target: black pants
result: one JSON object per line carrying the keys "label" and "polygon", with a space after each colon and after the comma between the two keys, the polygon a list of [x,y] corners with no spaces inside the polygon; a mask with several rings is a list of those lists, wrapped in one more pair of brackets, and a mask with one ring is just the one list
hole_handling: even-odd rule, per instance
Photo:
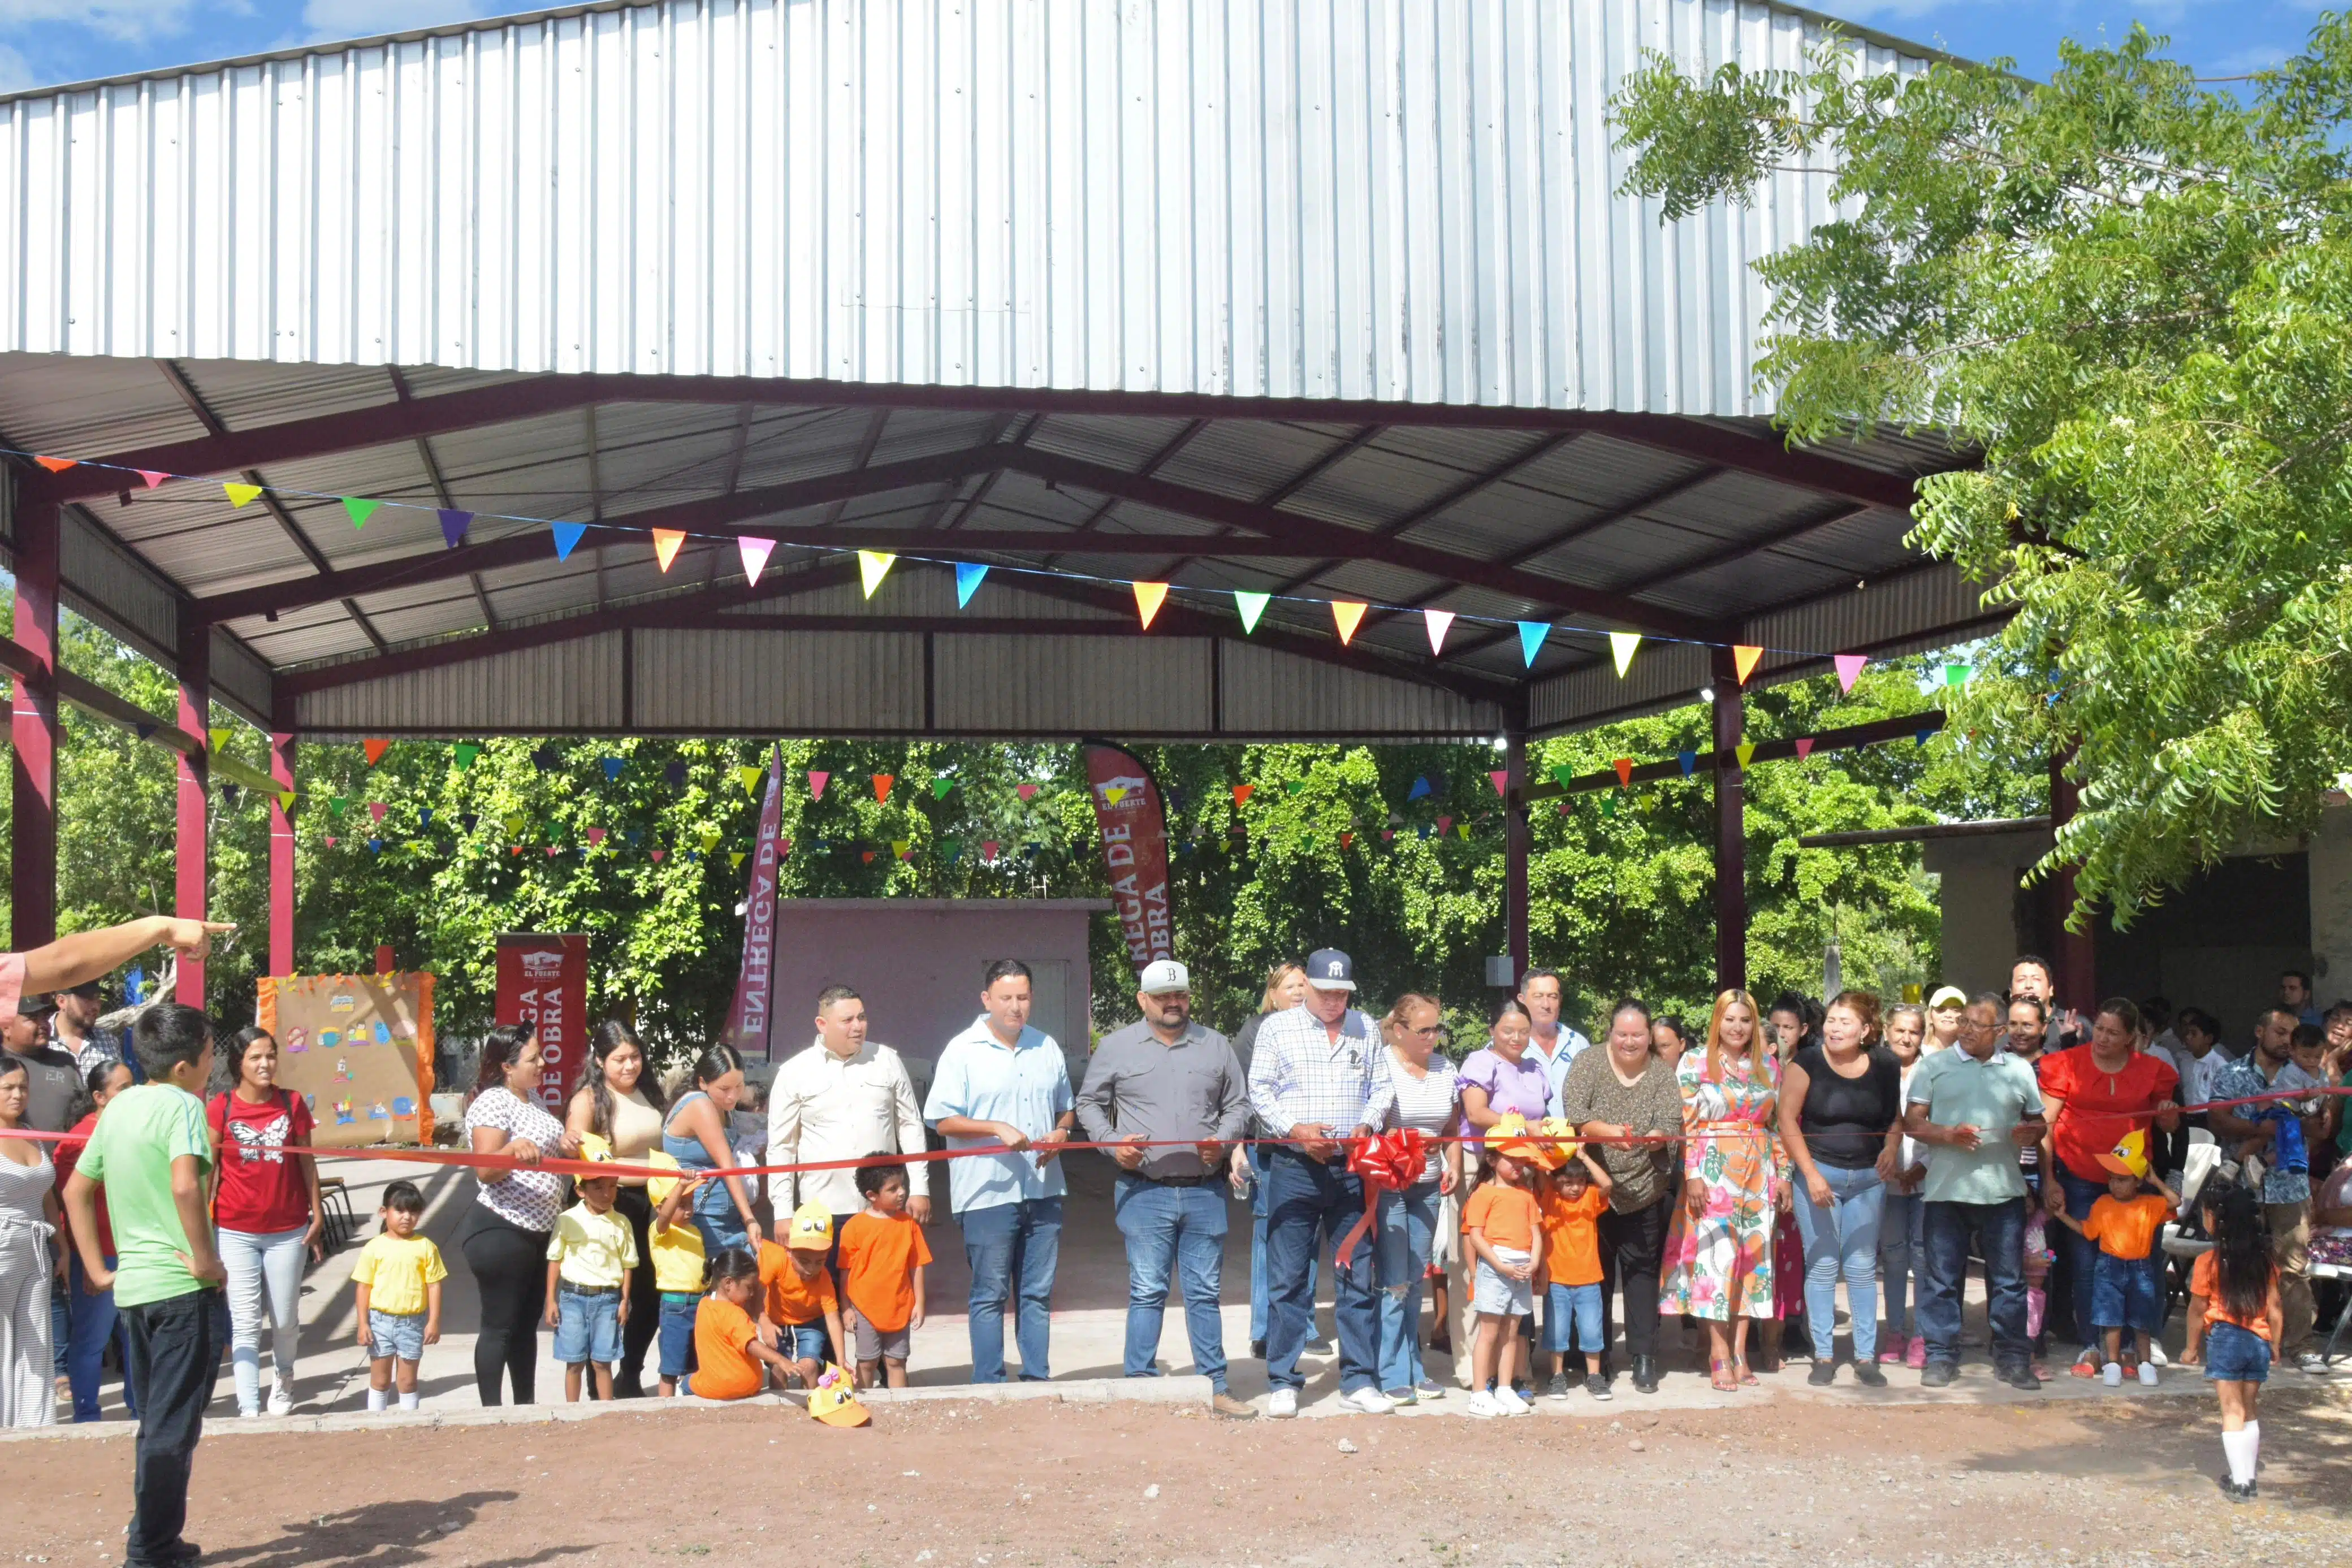
{"label": "black pants", "polygon": [[614,1207],[632,1227],[640,1264],[630,1273],[628,1319],[623,1329],[623,1355],[614,1378],[615,1397],[629,1398],[643,1396],[643,1364],[659,1329],[660,1304],[651,1266],[650,1234],[653,1207],[644,1186],[619,1186]]}
{"label": "black pants", "polygon": [[500,1406],[502,1375],[510,1379],[515,1404],[534,1404],[538,1334],[546,1300],[546,1251],[551,1233],[522,1229],[477,1204],[470,1230],[460,1249],[476,1279],[480,1301],[480,1324],[475,1349],[475,1365],[479,1400],[484,1406]]}
{"label": "black pants", "polygon": [[1660,1270],[1670,1218],[1671,1198],[1664,1197],[1645,1208],[1624,1214],[1610,1208],[1600,1216],[1598,1233],[1603,1274],[1603,1346],[1612,1343],[1612,1299],[1622,1287],[1627,1353],[1633,1356],[1653,1356],[1656,1354]]}
{"label": "black pants", "polygon": [[128,1331],[131,1379],[140,1393],[134,1479],[134,1509],[126,1546],[126,1562],[132,1568],[166,1565],[183,1536],[194,1452],[201,1437],[204,1412],[212,1396],[227,1326],[224,1296],[219,1291],[206,1288],[164,1301],[123,1308],[121,1316]]}

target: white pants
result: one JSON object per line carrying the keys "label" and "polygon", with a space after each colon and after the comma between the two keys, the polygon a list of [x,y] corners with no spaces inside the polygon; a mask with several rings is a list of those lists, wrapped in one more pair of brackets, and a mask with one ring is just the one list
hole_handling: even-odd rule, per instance
{"label": "white pants", "polygon": [[0,1427],[46,1427],[53,1422],[56,1401],[51,1339],[50,1276],[47,1251],[38,1232],[28,1225],[0,1225]]}
{"label": "white pants", "polygon": [[272,1344],[276,1385],[291,1397],[299,1345],[299,1300],[308,1226],[276,1233],[247,1233],[224,1228],[217,1232],[217,1248],[226,1276],[226,1299],[231,1322],[233,1379],[240,1415],[260,1413],[260,1337],[265,1313],[273,1324]]}

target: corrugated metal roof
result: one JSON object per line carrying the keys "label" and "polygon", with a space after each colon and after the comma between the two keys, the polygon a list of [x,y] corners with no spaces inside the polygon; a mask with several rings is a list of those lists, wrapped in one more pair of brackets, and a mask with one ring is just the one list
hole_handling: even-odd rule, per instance
{"label": "corrugated metal roof", "polygon": [[1223,646],[1223,726],[1227,732],[1267,736],[1364,735],[1433,738],[1490,737],[1503,722],[1496,705],[1465,700],[1429,687],[1368,672],[1339,668],[1245,643]]}
{"label": "corrugated metal roof", "polygon": [[304,694],[297,700],[297,720],[301,730],[331,736],[394,733],[457,735],[502,730],[584,733],[618,730],[624,727],[622,637],[609,633],[449,666],[388,676],[366,683]]}

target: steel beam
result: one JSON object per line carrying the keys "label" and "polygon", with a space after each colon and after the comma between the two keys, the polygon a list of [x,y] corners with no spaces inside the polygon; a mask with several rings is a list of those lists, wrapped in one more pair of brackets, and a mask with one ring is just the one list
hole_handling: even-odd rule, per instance
{"label": "steel beam", "polygon": [[[1745,990],[1747,984],[1746,954],[1748,915],[1745,883],[1744,768],[1736,766],[1713,768],[1715,816],[1714,852],[1717,991]],[[1710,649],[1710,672],[1713,684],[1712,727],[1715,757],[1737,758],[1736,748],[1744,737],[1744,700],[1736,664],[1728,648]]]}
{"label": "steel beam", "polygon": [[15,608],[9,642],[15,675],[9,729],[12,739],[11,936],[13,948],[20,953],[57,939],[58,626],[61,517],[58,505],[21,506],[14,519]]}
{"label": "steel beam", "polygon": [[[1942,729],[1947,719],[1942,710],[1932,710],[1822,732],[1811,737],[1810,756],[1867,746]],[[1529,786],[1525,794],[1530,801],[1621,787],[1614,768],[1571,778],[1566,784],[1555,780]],[[1629,783],[1642,783],[1684,777],[1678,758],[1638,764],[1631,769]],[[1736,750],[1719,748],[1696,755],[1693,777],[1700,770],[1717,772],[1738,769]],[[1795,758],[1794,738],[1758,742],[1750,762]]]}
{"label": "steel beam", "polygon": [[[204,920],[208,909],[208,840],[210,662],[211,626],[184,618],[178,636],[178,731],[190,745],[176,757],[177,779],[174,915],[181,918]],[[182,957],[177,972],[176,1000],[202,1009],[205,1000],[205,967],[203,962]]]}
{"label": "steel beam", "polygon": [[[268,803],[269,818],[268,871],[268,974],[288,977],[295,973],[296,857],[295,819],[292,810],[274,794]],[[282,793],[295,788],[296,735],[281,730],[271,735],[270,773]]]}

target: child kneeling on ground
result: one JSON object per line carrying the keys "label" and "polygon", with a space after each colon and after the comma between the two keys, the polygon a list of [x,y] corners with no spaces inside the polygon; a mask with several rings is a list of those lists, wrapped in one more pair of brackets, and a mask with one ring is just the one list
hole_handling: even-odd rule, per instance
{"label": "child kneeling on ground", "polygon": [[[597,1176],[576,1182],[581,1201],[560,1216],[549,1242],[545,1320],[556,1331],[555,1355],[565,1367],[566,1400],[578,1403],[582,1396],[584,1369],[593,1364],[595,1398],[611,1401],[614,1369],[621,1355],[621,1332],[627,1319],[629,1279],[639,1260],[631,1226],[614,1210],[619,1179]],[[612,1158],[609,1144],[597,1134],[583,1134],[578,1158],[587,1163],[608,1163]]]}
{"label": "child kneeling on ground", "polygon": [[365,1245],[352,1270],[359,1344],[371,1362],[366,1409],[373,1412],[387,1409],[396,1374],[400,1409],[419,1408],[418,1375],[423,1347],[438,1342],[442,1282],[448,1273],[435,1243],[416,1232],[425,1206],[420,1188],[407,1180],[394,1180],[387,1186],[379,1212],[381,1233]]}
{"label": "child kneeling on ground", "polygon": [[[657,1345],[660,1396],[671,1397],[692,1369],[697,1319],[705,1289],[706,1252],[702,1232],[693,1220],[693,1194],[705,1179],[702,1172],[686,1176],[647,1178],[647,1196],[656,1210],[648,1230],[649,1266],[653,1269],[659,1306]],[[657,1149],[643,1155],[643,1164],[674,1171],[681,1169],[674,1156]]]}
{"label": "child kneeling on ground", "polygon": [[889,1387],[905,1387],[911,1330],[922,1325],[926,1313],[925,1268],[932,1260],[920,1227],[906,1212],[909,1181],[903,1164],[862,1166],[856,1173],[856,1182],[868,1207],[841,1227],[840,1260],[849,1308],[847,1321],[856,1343],[857,1388],[869,1388],[885,1376]]}
{"label": "child kneeling on ground", "polygon": [[710,1400],[742,1400],[761,1392],[767,1379],[761,1365],[790,1375],[798,1371],[788,1359],[762,1342],[750,1312],[759,1302],[761,1288],[760,1263],[747,1249],[730,1247],[724,1249],[709,1262],[709,1293],[698,1305],[694,1335],[696,1370],[679,1383],[679,1393]]}
{"label": "child kneeling on ground", "polygon": [[835,1283],[826,1264],[833,1242],[833,1215],[821,1203],[803,1203],[791,1218],[783,1246],[761,1239],[757,1251],[765,1304],[760,1336],[794,1364],[798,1387],[814,1388],[829,1358],[836,1366],[845,1364],[844,1323]]}

